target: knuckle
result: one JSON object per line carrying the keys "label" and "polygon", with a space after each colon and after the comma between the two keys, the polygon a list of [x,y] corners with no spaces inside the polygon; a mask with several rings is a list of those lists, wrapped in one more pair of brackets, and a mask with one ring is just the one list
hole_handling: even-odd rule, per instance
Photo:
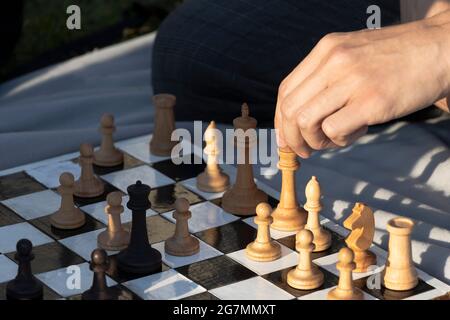
{"label": "knuckle", "polygon": [[278,90],[278,98],[282,100],[286,98],[288,94],[288,85],[287,80],[283,80],[280,84]]}
{"label": "knuckle", "polygon": [[335,65],[350,64],[354,60],[352,51],[347,47],[343,45],[338,45],[331,50],[330,55],[328,60],[331,64]]}
{"label": "knuckle", "polygon": [[287,120],[292,120],[296,112],[296,101],[291,96],[287,96],[283,101],[281,105],[281,109],[283,117]]}
{"label": "knuckle", "polygon": [[297,121],[300,128],[304,130],[309,131],[314,129],[315,125],[314,120],[313,122],[311,118],[308,114],[308,112],[302,110],[297,113]]}
{"label": "knuckle", "polygon": [[336,143],[336,141],[341,140],[342,138],[341,132],[339,130],[336,125],[335,121],[329,119],[325,119],[322,124],[322,129],[323,131],[329,139]]}
{"label": "knuckle", "polygon": [[281,126],[280,125],[279,120],[277,116],[275,116],[274,119],[274,128],[277,129]]}
{"label": "knuckle", "polygon": [[350,145],[350,141],[347,136],[338,129],[335,122],[331,120],[325,120],[323,124],[322,125],[322,129],[328,138],[335,144],[340,147],[346,147]]}
{"label": "knuckle", "polygon": [[319,41],[319,45],[323,48],[325,49],[330,48],[337,44],[339,42],[340,36],[341,34],[337,32],[333,32],[326,35]]}

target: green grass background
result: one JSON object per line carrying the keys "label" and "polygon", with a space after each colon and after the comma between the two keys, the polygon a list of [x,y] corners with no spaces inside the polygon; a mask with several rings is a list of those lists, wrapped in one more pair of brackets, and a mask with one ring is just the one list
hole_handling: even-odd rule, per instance
{"label": "green grass background", "polygon": [[[182,0],[25,0],[23,28],[20,39],[16,46],[12,56],[0,70],[0,80],[8,77],[17,67],[31,62],[36,57],[42,54],[65,45],[99,31],[122,21],[124,12],[135,2],[145,5],[153,5],[171,12]],[[66,21],[69,16],[66,12],[67,7],[73,4],[80,6],[81,12],[81,30],[67,30]],[[117,41],[119,42],[128,38],[155,30],[161,21],[157,19],[149,19],[137,30],[123,30],[123,37]]]}

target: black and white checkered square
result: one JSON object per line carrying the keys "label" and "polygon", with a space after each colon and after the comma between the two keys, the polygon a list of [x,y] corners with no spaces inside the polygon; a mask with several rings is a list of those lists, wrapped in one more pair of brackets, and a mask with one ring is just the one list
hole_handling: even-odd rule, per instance
{"label": "black and white checkered square", "polygon": [[[337,253],[345,244],[344,240],[349,231],[326,219],[322,220],[322,225],[332,233],[332,245],[330,249],[312,255],[313,261],[325,275],[324,285],[316,290],[304,291],[291,288],[286,281],[287,273],[298,264],[298,254],[295,250],[295,232],[284,232],[271,229],[271,237],[281,245],[282,255],[280,259],[270,262],[255,262],[245,256],[245,247],[256,237],[256,226],[252,217],[238,217],[221,209],[222,193],[206,193],[197,189],[195,178],[204,168],[204,164],[191,164],[175,165],[169,158],[150,155],[148,148],[149,135],[117,143],[118,148],[125,152],[125,165],[109,169],[95,168],[95,172],[107,184],[107,191],[120,190],[124,194],[123,203],[128,202],[127,187],[139,180],[151,186],[152,190],[149,197],[152,205],[146,216],[149,240],[152,246],[161,252],[163,261],[161,270],[153,274],[137,275],[123,273],[117,269],[116,252],[110,251],[110,267],[108,271],[108,284],[120,292],[121,299],[199,299],[207,300],[222,299],[254,299],[283,300],[326,299],[327,292],[337,285],[339,273],[336,268]],[[106,228],[108,219],[104,211],[106,194],[92,200],[75,199],[77,204],[86,215],[86,224],[77,230],[59,230],[51,227],[49,216],[59,208],[60,198],[56,190],[59,184],[59,175],[67,170],[78,177],[81,171],[73,154],[62,158],[42,162],[37,166],[32,164],[18,171],[0,175],[0,299],[5,299],[5,290],[7,282],[15,277],[18,268],[14,259],[16,242],[23,237],[33,241],[35,258],[32,262],[33,273],[44,285],[44,299],[80,299],[82,292],[91,286],[93,273],[89,268],[90,253],[97,247],[97,235]],[[410,292],[395,292],[383,288],[375,289],[368,283],[381,273],[387,253],[374,245],[371,250],[377,255],[378,267],[366,273],[354,273],[355,285],[362,289],[367,299],[431,299],[443,295],[450,290],[449,286],[419,270],[420,281],[418,286]],[[175,231],[173,215],[175,199],[185,197],[191,205],[192,217],[189,222],[189,231],[200,240],[200,252],[190,257],[175,257],[164,253],[164,243]],[[257,180],[258,186],[269,194],[271,206],[276,206],[279,193]],[[125,229],[131,229],[131,212],[126,208],[121,217]],[[222,166],[234,182],[235,168],[228,166]],[[73,276],[77,271],[80,275],[79,282],[73,281]],[[199,157],[195,151],[183,157]]]}

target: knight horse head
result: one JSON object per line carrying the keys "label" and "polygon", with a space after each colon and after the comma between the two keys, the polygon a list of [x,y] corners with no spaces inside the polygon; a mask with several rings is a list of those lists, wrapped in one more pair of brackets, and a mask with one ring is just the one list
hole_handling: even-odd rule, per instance
{"label": "knight horse head", "polygon": [[356,203],[354,207],[350,216],[343,223],[344,227],[351,231],[351,232],[345,241],[348,246],[349,247],[354,250],[367,250],[372,243],[374,235],[375,230],[375,226],[374,215],[372,209],[366,205],[362,203]]}

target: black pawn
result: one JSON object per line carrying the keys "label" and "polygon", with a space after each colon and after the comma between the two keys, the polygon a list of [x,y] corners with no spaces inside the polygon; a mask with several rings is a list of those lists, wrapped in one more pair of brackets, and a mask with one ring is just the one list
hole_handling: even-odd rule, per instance
{"label": "black pawn", "polygon": [[140,180],[127,188],[128,194],[130,199],[126,206],[132,211],[132,225],[129,246],[117,254],[118,268],[128,273],[139,274],[153,273],[161,270],[162,266],[162,257],[158,250],[152,248],[149,242],[148,237],[146,219],[146,211],[152,206],[148,198],[150,193],[150,186],[143,184]]}
{"label": "black pawn", "polygon": [[16,249],[15,259],[18,263],[18,273],[16,277],[7,284],[6,293],[7,299],[12,300],[41,300],[43,297],[43,285],[33,276],[31,268],[31,262],[34,258],[34,254],[32,252],[32,244],[30,240],[26,239],[22,239],[17,242]]}
{"label": "black pawn", "polygon": [[102,249],[95,249],[91,255],[91,262],[90,269],[94,272],[92,285],[90,289],[86,291],[82,294],[82,300],[117,300],[118,298],[116,291],[108,287],[106,281],[106,274],[105,274],[109,267],[109,260],[106,252]]}

